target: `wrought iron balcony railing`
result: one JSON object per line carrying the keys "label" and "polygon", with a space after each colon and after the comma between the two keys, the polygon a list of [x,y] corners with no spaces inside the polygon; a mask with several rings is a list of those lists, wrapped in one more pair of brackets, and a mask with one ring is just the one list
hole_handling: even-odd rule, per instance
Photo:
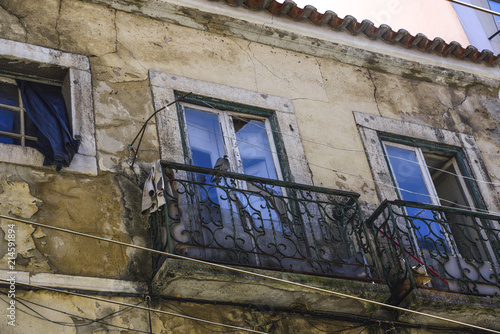
{"label": "wrought iron balcony railing", "polygon": [[[368,253],[366,234],[357,199],[359,195],[355,193],[297,184],[226,172],[220,172],[210,169],[167,162],[162,162],[166,187],[165,192],[166,204],[161,211],[151,215],[152,238],[156,249],[214,262],[328,276],[345,277],[375,281],[380,278]],[[156,269],[163,259],[157,258]]]}
{"label": "wrought iron balcony railing", "polygon": [[378,264],[384,272],[389,283],[397,294],[403,295],[410,290],[412,286],[484,295],[500,295],[500,216],[459,209],[402,201],[385,201],[367,221],[367,227],[370,228],[377,255]]}

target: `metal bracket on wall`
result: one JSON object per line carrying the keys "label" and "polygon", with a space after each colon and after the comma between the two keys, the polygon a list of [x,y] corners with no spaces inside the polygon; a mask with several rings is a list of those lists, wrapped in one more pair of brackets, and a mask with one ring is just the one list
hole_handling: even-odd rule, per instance
{"label": "metal bracket on wall", "polygon": [[[136,160],[141,143],[144,135],[147,124],[156,114],[174,104],[184,99],[188,96],[192,94],[192,92],[190,92],[177,99],[176,100],[157,110],[147,119],[141,128],[132,142],[132,143],[128,145],[129,151],[129,163],[131,168],[133,167]],[[135,142],[139,136],[140,136],[137,148],[134,148],[133,146]],[[133,150],[134,154],[133,159],[131,156]]]}

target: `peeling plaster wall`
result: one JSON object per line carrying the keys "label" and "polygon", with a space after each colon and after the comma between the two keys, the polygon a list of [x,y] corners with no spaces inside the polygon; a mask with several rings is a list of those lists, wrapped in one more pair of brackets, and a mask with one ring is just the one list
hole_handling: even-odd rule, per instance
{"label": "peeling plaster wall", "polygon": [[[87,334],[144,332],[177,334],[200,334],[221,332],[226,333],[235,332],[234,329],[161,313],[156,313],[114,304],[50,292],[38,291],[30,291],[18,293],[18,301],[36,309],[50,319],[61,324],[53,323],[18,312],[17,327],[6,333],[32,333]],[[294,306],[294,312],[287,312],[264,305],[256,307],[229,305],[207,305],[189,301],[183,302],[164,300],[153,300],[149,305],[155,309],[188,317],[201,317],[208,321],[273,333],[293,333],[316,334],[341,330],[345,333],[352,334],[366,333],[377,334],[387,333],[394,325],[373,321],[365,323],[346,319],[329,319],[309,313],[298,304]],[[140,298],[132,298],[114,297],[113,301],[146,307],[147,302]],[[5,307],[0,307],[0,316],[3,320],[6,316]],[[411,333],[402,328],[396,333]],[[235,331],[241,334],[245,331]]]}
{"label": "peeling plaster wall", "polygon": [[[140,216],[135,194],[140,192],[135,180],[123,173],[107,174],[92,178],[61,172],[61,174],[19,166],[14,168],[6,164],[0,164],[0,210],[2,214],[35,221],[42,224],[63,228],[128,243],[134,243],[143,246],[147,245],[145,230],[147,226],[144,217]],[[144,279],[141,275],[146,275],[148,267],[142,268],[143,272],[136,268],[130,271],[130,266],[137,266],[137,263],[147,263],[147,257],[117,245],[93,240],[46,228],[17,223],[15,229],[17,258],[16,259],[16,271],[47,272],[70,275],[91,276],[107,278]],[[2,242],[0,247],[0,269],[7,270],[6,242]],[[6,230],[8,221],[2,219],[1,229]],[[1,240],[7,240],[4,230]]]}
{"label": "peeling plaster wall", "polygon": [[[373,177],[353,115],[353,111],[474,135],[490,182],[500,183],[500,102],[498,98],[499,82],[441,68],[426,69],[413,62],[415,69],[398,64],[392,73],[389,69],[395,59],[337,45],[341,55],[330,53],[336,47],[334,42],[315,41],[317,48],[311,47],[311,39],[265,27],[239,30],[244,23],[168,4],[164,1],[112,1],[42,0],[27,2],[3,0],[0,5],[0,37],[87,56],[90,60],[95,118],[95,132],[99,172],[97,176],[87,176],[65,171],[58,174],[52,168],[36,168],[0,163],[0,213],[143,246],[149,246],[146,217],[140,214],[141,188],[151,162],[158,158],[160,150],[155,118],[148,123],[134,171],[127,166],[128,146],[154,108],[148,72],[152,70],[286,98],[292,101],[305,154],[314,185],[358,192],[364,204],[373,207],[380,203]],[[149,254],[46,229],[18,225],[17,270],[146,281],[150,274]],[[294,320],[285,325],[270,316],[261,323],[267,323],[278,332],[306,325],[302,320]],[[157,331],[184,332],[182,320],[155,322]],[[6,268],[5,220],[0,227],[0,270]],[[234,315],[235,323],[248,324],[252,316],[262,318],[262,314],[244,312]],[[500,210],[499,196],[500,188],[497,184],[488,195]],[[209,311],[207,315],[222,321],[219,311],[229,317],[232,313],[226,310]],[[154,5],[169,13],[158,20]],[[137,314],[135,321],[145,321],[145,314]],[[471,68],[483,65],[465,64]],[[203,332],[203,327],[191,332]]]}
{"label": "peeling plaster wall", "polygon": [[[450,85],[434,83],[409,69],[404,77],[385,72],[380,59],[365,68],[325,57],[288,50],[289,42],[285,37],[279,47],[235,37],[226,20],[218,21],[215,16],[209,18],[196,11],[181,14],[200,25],[198,30],[147,17],[150,13],[137,2],[139,15],[116,9],[111,6],[71,0],[42,0],[29,5],[7,0],[1,6],[0,37],[89,56],[91,67],[99,171],[101,175],[96,179],[77,178],[71,175],[59,176],[45,171],[56,189],[48,191],[35,179],[29,186],[42,196],[39,217],[57,216],[68,228],[77,226],[126,240],[137,225],[143,224],[140,237],[133,233],[144,244],[147,240],[145,220],[139,216],[137,223],[130,218],[133,211],[122,207],[139,207],[122,199],[139,202],[141,177],[127,176],[126,168],[120,167],[129,155],[127,144],[131,142],[147,117],[154,112],[148,73],[149,69],[292,99],[307,159],[315,185],[360,192],[362,202],[375,204],[379,201],[352,112],[357,111],[475,135],[492,182],[500,182],[500,102],[498,98],[498,83],[488,86],[483,83],[457,87],[455,78]],[[151,162],[158,158],[159,147],[156,125],[153,119],[147,127],[139,156],[141,162]],[[108,261],[122,264],[110,264],[106,276],[125,275],[129,257],[117,249]],[[86,199],[87,193],[94,207],[88,209],[89,219],[64,209]],[[65,252],[68,258],[78,253],[75,247],[38,244],[53,253],[60,247],[66,249],[53,257],[60,259]],[[80,188],[78,198],[57,196],[71,191]],[[178,15],[183,11],[164,3],[165,7]],[[126,174],[113,177],[104,173],[119,171]],[[137,179],[125,187],[121,179]],[[68,223],[76,217],[87,222]],[[116,2],[116,8],[124,4]]]}

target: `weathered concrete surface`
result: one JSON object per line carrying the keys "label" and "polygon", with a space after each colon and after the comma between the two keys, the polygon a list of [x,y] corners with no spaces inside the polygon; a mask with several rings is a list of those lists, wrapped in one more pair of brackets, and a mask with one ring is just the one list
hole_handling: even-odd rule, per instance
{"label": "weathered concrete surface", "polygon": [[[268,307],[283,309],[298,309],[325,313],[341,311],[344,313],[359,316],[371,317],[375,314],[382,319],[390,318],[386,311],[378,306],[360,301],[332,295],[295,286],[286,283],[273,281],[238,273],[225,269],[211,267],[182,260],[168,259],[162,266],[152,283],[153,292],[158,295],[174,298],[218,303],[223,302],[257,305],[264,303]],[[311,286],[378,302],[384,302],[390,298],[390,293],[387,286],[368,282],[295,274],[291,274],[253,269],[248,270],[263,275],[267,275],[280,279]]]}
{"label": "weathered concrete surface", "polygon": [[[484,297],[446,292],[431,291],[422,289],[414,289],[400,306],[420,312],[431,314],[440,317],[471,324],[494,330],[500,330],[500,324],[498,321],[498,315],[500,311],[500,299],[497,297]],[[398,318],[403,321],[411,323],[426,323],[430,326],[435,325],[446,325],[442,320],[434,319],[418,315],[401,312]]]}
{"label": "weathered concrete surface", "polygon": [[[412,66],[398,62],[398,66],[408,66],[404,74],[394,75],[387,68],[392,63],[390,58],[378,58],[356,64],[355,59],[367,56],[352,49],[341,58],[328,53],[326,47],[299,49],[284,36],[279,44],[269,45],[268,34],[261,35],[262,45],[252,38],[248,29],[245,36],[229,29],[231,22],[227,19],[219,22],[215,16],[210,19],[199,11],[183,12],[178,6],[165,4],[162,9],[158,3],[155,11],[147,10],[152,3],[146,2],[78,1],[67,0],[60,2],[46,0],[30,6],[20,6],[11,0],[4,4],[5,17],[10,26],[4,25],[4,36],[22,41],[28,36],[36,44],[90,56],[96,119],[96,136],[100,170],[113,171],[129,154],[127,147],[145,120],[154,110],[149,91],[148,70],[153,69],[167,73],[171,73],[288,98],[293,102],[306,155],[316,185],[346,189],[362,193],[362,201],[376,204],[375,186],[371,181],[372,173],[362,153],[363,148],[351,112],[355,110],[474,134],[484,155],[485,164],[491,172],[492,182],[498,182],[500,165],[498,154],[488,152],[499,152],[498,84],[489,82],[490,86],[463,84],[472,77],[440,70],[441,80],[427,67]],[[157,158],[159,150],[154,120],[151,120],[141,147],[140,160],[149,162]],[[45,39],[38,36],[33,27],[44,24],[57,38]],[[38,7],[57,8],[58,14],[32,18]],[[23,34],[15,34],[17,22],[26,22]],[[168,19],[156,20],[157,16],[169,11]],[[88,32],[86,38],[81,38],[81,31]],[[192,23],[184,22],[189,16]],[[177,14],[179,21],[172,20]]]}
{"label": "weathered concrete surface", "polygon": [[[27,333],[59,333],[63,334],[118,333],[122,330],[132,329],[148,331],[147,313],[142,310],[129,309],[127,307],[80,297],[70,296],[65,294],[46,291],[26,291],[18,287],[16,291],[16,299],[15,326],[7,325],[6,319],[9,313],[6,307],[0,308],[0,316],[2,320],[2,333],[10,334]],[[144,304],[144,300],[140,298],[129,298],[117,297],[113,298],[98,296],[97,297],[133,304]],[[25,310],[30,311],[27,307],[37,310],[53,323],[42,318],[34,317],[30,314],[20,311]],[[121,316],[112,316],[116,312]],[[5,302],[9,300],[2,296]]]}
{"label": "weathered concrete surface", "polygon": [[[147,217],[140,215],[141,186],[150,163],[179,143],[180,133],[167,137],[158,130],[156,119],[151,120],[144,136],[136,168],[132,170],[124,163],[129,156],[128,147],[148,116],[163,102],[153,99],[150,70],[247,90],[262,97],[272,95],[292,102],[294,123],[285,121],[283,127],[293,123],[293,135],[299,135],[300,155],[289,157],[289,164],[301,164],[299,180],[311,181],[316,185],[359,192],[367,214],[384,198],[377,197],[377,185],[372,181],[374,172],[368,162],[352,111],[473,135],[478,147],[478,161],[488,173],[490,203],[498,202],[500,195],[500,104],[498,98],[498,69],[420,53],[341,33],[333,39],[325,40],[322,28],[315,34],[303,36],[283,29],[288,26],[305,27],[300,21],[273,27],[271,20],[280,22],[280,17],[263,19],[266,14],[257,13],[253,22],[216,15],[164,1],[68,0],[45,0],[31,1],[3,0],[0,6],[0,37],[81,55],[89,59],[91,76],[98,172],[96,176],[77,175],[64,169],[59,175],[51,169],[0,164],[0,212],[44,223],[148,247]],[[146,253],[49,230],[25,226],[18,229],[17,270],[26,271],[144,281],[150,276],[150,256]],[[346,328],[351,324],[268,309],[248,309],[232,305],[216,306],[174,301],[170,304],[155,304],[167,310],[180,307],[189,314],[277,333],[337,331]],[[302,291],[293,291],[286,287],[264,287],[259,294],[246,296],[248,304],[258,297],[268,305],[266,292],[284,307],[293,309],[292,305],[314,307],[324,311],[342,305],[349,311],[371,316],[375,310],[367,306],[304,296]],[[205,333],[207,329],[190,321],[152,314],[154,332]],[[126,314],[113,320],[117,324],[147,331],[147,314],[142,310],[130,315]],[[77,307],[50,293],[25,292],[30,300],[49,301],[78,312]],[[184,275],[172,280],[162,291],[174,297],[179,283],[199,283],[197,275]],[[101,304],[86,302],[89,311],[83,313],[95,318],[109,314]],[[26,317],[18,333],[32,333],[40,323]],[[5,270],[5,228],[0,226],[0,266]],[[224,291],[227,278],[207,275],[206,284],[210,283]],[[96,322],[88,328],[66,330],[81,333],[103,330]],[[193,286],[187,285],[180,298],[196,297]],[[351,333],[386,331],[376,326],[370,329],[356,328]],[[46,323],[47,332],[62,332],[61,327]],[[379,286],[375,297],[388,296],[384,286]],[[233,289],[227,297],[235,302],[239,290]],[[222,6],[221,2],[204,1],[202,6]],[[262,287],[254,282],[237,281],[253,288]],[[176,116],[168,119],[169,125],[178,124]],[[163,140],[170,147],[160,147],[159,138]],[[238,15],[248,10],[238,7]],[[412,331],[401,327],[398,332]],[[425,333],[420,327],[416,332]]]}
{"label": "weathered concrete surface", "polygon": [[[121,333],[139,331],[150,333],[149,319],[151,319],[151,333],[200,334],[220,332],[225,333],[235,332],[234,329],[184,318],[191,317],[212,322],[275,334],[288,333],[316,334],[339,331],[350,334],[374,334],[391,333],[391,329],[397,329],[388,322],[367,321],[359,320],[347,314],[343,316],[329,318],[302,310],[298,308],[290,312],[263,305],[256,307],[225,304],[207,304],[184,301],[154,299],[148,304],[151,308],[171,313],[167,314],[147,311],[95,300],[46,291],[30,291],[18,290],[16,294],[17,298],[16,327],[3,324],[2,333],[10,334],[25,333],[43,333],[80,334]],[[97,296],[96,297],[143,307],[148,305],[147,301],[139,297],[121,297]],[[25,308],[20,302],[35,309],[53,322],[37,318],[20,311]],[[7,309],[3,306],[0,310],[0,317],[6,319]],[[411,333],[402,328],[392,333]],[[243,329],[236,333],[247,333]]]}
{"label": "weathered concrete surface", "polygon": [[[31,225],[20,225],[15,227],[15,255],[8,251],[8,223],[13,223],[3,220],[0,226],[0,234],[2,237],[0,240],[0,266],[3,268],[9,268],[8,258],[15,258],[16,268],[26,267],[26,270],[37,272],[40,271],[51,271],[49,262],[46,256],[37,249],[35,243],[37,239],[41,239],[46,236],[40,228],[36,228]],[[0,181],[0,214],[8,216],[12,216],[25,219],[30,219],[38,210],[37,204],[41,203],[40,199],[31,195],[28,183],[20,181],[11,181],[4,179]]]}
{"label": "weathered concrete surface", "polygon": [[[0,210],[3,214],[35,221],[39,223],[67,229],[128,243],[134,242],[143,246],[147,246],[146,235],[147,222],[139,213],[138,200],[140,191],[135,179],[128,181],[130,177],[123,173],[116,176],[111,174],[90,178],[63,172],[59,174],[30,168],[18,167],[14,170],[5,164],[0,164],[0,174],[4,175],[1,181]],[[138,278],[136,274],[147,275],[149,267],[138,270],[138,262],[144,266],[145,254],[116,245],[44,228],[36,228],[20,223],[16,223],[16,248],[17,254],[16,271],[38,271],[72,275],[83,275],[112,278]],[[2,268],[6,270],[6,239],[3,235],[1,244]],[[7,221],[2,219],[2,230],[6,227]],[[131,271],[129,266],[135,266],[136,270]],[[115,177],[119,179],[119,183],[115,182]],[[133,218],[134,224],[130,223]]]}

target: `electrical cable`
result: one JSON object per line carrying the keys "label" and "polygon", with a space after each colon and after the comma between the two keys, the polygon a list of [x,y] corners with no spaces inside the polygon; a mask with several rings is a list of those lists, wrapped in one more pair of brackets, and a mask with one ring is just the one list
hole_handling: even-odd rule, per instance
{"label": "electrical cable", "polygon": [[[133,167],[144,135],[145,133],[146,127],[149,121],[157,114],[161,111],[165,109],[168,109],[169,106],[185,98],[191,94],[193,93],[188,93],[183,96],[177,99],[163,107],[157,110],[151,115],[149,117],[145,122],[133,140],[131,144],[128,145],[129,149],[129,154],[130,166]],[[136,150],[133,146],[133,145],[139,136],[140,136],[137,148]],[[131,151],[133,150],[134,152],[134,157],[131,159]]]}
{"label": "electrical cable", "polygon": [[[230,271],[236,272],[247,275],[278,282],[320,292],[329,294],[338,297],[351,299],[395,310],[431,318],[467,327],[481,330],[492,333],[500,334],[500,331],[486,328],[430,314],[380,302],[320,288],[286,280],[246,270],[204,261],[179,255],[156,250],[149,248],[109,239],[71,230],[30,221],[18,218],[0,215],[0,218],[25,224],[29,224],[50,229],[85,237],[98,240],[146,251],[166,256],[172,258],[186,261]],[[132,305],[108,300],[96,297],[89,296],[73,293],[69,294],[84,296],[98,300],[108,301],[112,303],[121,304],[127,306]],[[28,284],[20,283],[19,284],[32,286],[60,292],[66,292],[56,289],[36,286]],[[234,329],[243,329],[227,325],[217,324],[221,326],[228,326]],[[196,321],[201,321],[207,323],[213,323],[206,320],[199,319]],[[156,310],[156,312],[171,314],[166,311]],[[141,308],[147,310],[147,308],[136,306],[137,308]],[[10,282],[7,280],[0,279],[0,281]],[[176,316],[189,318],[181,315]],[[257,331],[252,331],[258,333],[264,333]],[[245,329],[248,332],[253,330]]]}
{"label": "electrical cable", "polygon": [[[224,324],[202,319],[183,315],[177,314],[170,312],[157,309],[153,309],[146,307],[112,300],[104,298],[97,297],[74,292],[42,286],[36,285],[29,283],[16,282],[16,284],[32,287],[32,288],[46,290],[70,295],[105,302],[140,309],[148,311],[149,310],[155,312],[169,315],[179,317],[186,319],[205,323],[218,326],[230,328],[236,330],[242,330],[248,332],[262,334],[267,334],[267,333],[250,329]],[[0,282],[9,283],[9,280],[1,279],[0,277]]]}
{"label": "electrical cable", "polygon": [[[430,194],[426,194],[420,193],[405,189],[368,178],[363,177],[359,175],[354,174],[338,170],[312,163],[304,159],[288,156],[287,154],[278,152],[273,152],[272,150],[259,146],[247,141],[240,140],[240,142],[256,147],[260,149],[275,153],[284,157],[289,160],[294,160],[306,163],[310,166],[314,166],[319,168],[338,173],[351,176],[367,181],[372,182],[379,185],[396,190],[402,191],[407,193],[437,199],[440,203],[445,202],[450,204],[454,206],[441,205],[441,207],[446,208],[450,208],[452,209],[456,207],[479,213],[485,213],[495,215],[500,215],[500,212],[493,211],[475,208],[470,208],[469,206],[458,203],[436,196]],[[193,127],[225,138],[232,139],[232,138],[226,135],[222,134],[222,135],[190,123],[186,123]],[[172,120],[179,121],[178,118],[168,116],[164,116]]]}
{"label": "electrical cable", "polygon": [[[185,312],[179,307],[174,307],[173,305],[169,305],[161,302],[163,300],[160,300],[160,302],[161,306],[165,307],[171,310],[187,316],[192,316],[186,312]],[[227,330],[223,331],[213,330],[215,329],[210,329],[211,332],[218,333],[227,333]],[[202,327],[208,331],[209,329],[202,323],[200,323],[196,322],[197,325]],[[190,302],[195,302],[191,300]]]}
{"label": "electrical cable", "polygon": [[[122,313],[132,308],[130,307],[126,308],[109,314],[101,318],[93,319],[73,314],[63,311],[52,308],[48,306],[39,304],[22,298],[16,295],[16,301],[38,315],[31,314],[22,309],[15,307],[20,311],[26,314],[41,320],[47,321],[59,325],[69,327],[75,327],[75,328],[88,326],[94,323],[98,323],[117,328],[129,331],[140,333],[150,334],[146,331],[137,330],[126,327],[115,325],[103,320],[105,319],[116,316],[120,313]],[[49,310],[67,315],[67,316],[82,319],[88,321],[88,323],[80,324],[73,323],[68,322],[56,321],[50,319],[25,304],[26,303],[34,304],[39,307],[44,308]],[[0,298],[3,301],[8,304],[10,304],[2,298]],[[8,295],[0,291],[0,293],[6,296]]]}
{"label": "electrical cable", "polygon": [[150,303],[149,303],[151,299],[149,295],[147,296],[146,297],[147,304],[148,310],[148,314],[149,330],[150,334],[153,334],[152,330],[152,326],[151,315],[149,308],[150,310]]}
{"label": "electrical cable", "polygon": [[497,16],[500,16],[500,13],[494,11],[490,9],[488,9],[470,4],[455,0],[445,0],[459,5],[460,5],[474,9],[480,11]]}
{"label": "electrical cable", "polygon": [[371,325],[364,324],[353,326],[347,327],[343,329],[338,330],[331,332],[333,331],[326,331],[321,329],[315,325],[311,323],[311,321],[306,320],[310,326],[319,331],[322,332],[329,333],[327,334],[341,333],[345,331],[350,330],[356,329],[361,327],[365,327],[364,328],[363,330],[374,325],[375,324],[369,324]]}
{"label": "electrical cable", "polygon": [[[354,298],[361,301],[373,303],[383,307],[387,307],[416,314],[427,316],[438,319],[494,333],[500,333],[500,332],[456,321],[398,307],[342,294],[323,289],[315,288],[280,279],[241,270],[237,270],[238,272],[259,277],[296,285],[306,288],[329,293],[346,298]],[[26,285],[36,288],[68,294],[80,297],[93,299],[125,306],[128,308],[138,308],[150,311],[163,313],[175,316],[181,315],[171,313],[164,311],[152,309],[148,307],[138,307],[139,305],[134,305],[110,300],[57,289],[48,288],[30,284]],[[222,326],[230,328],[258,333],[264,333],[258,331],[212,322],[188,316],[184,316],[185,318],[200,322],[218,326]],[[130,244],[123,243],[108,239],[78,233],[79,235],[92,238],[99,238],[98,240],[116,243],[125,246],[150,251],[152,250]],[[453,0],[446,0],[448,1],[479,10],[494,15],[500,15],[499,13],[479,7]],[[47,228],[54,228],[46,225],[32,222],[18,220],[11,217],[0,215],[3,218]],[[377,183],[378,182],[355,175],[318,165],[312,164],[311,165],[351,176],[357,177]],[[456,176],[471,179],[477,182],[481,182],[499,186],[499,183],[488,182],[464,176],[457,175],[437,168],[430,167]],[[72,316],[91,321],[89,323],[98,322],[116,313],[125,311],[121,310],[99,319],[90,319],[75,315]],[[58,322],[47,319],[47,318],[23,303],[20,303],[24,306],[39,315],[40,318],[57,324],[61,324],[64,322]],[[351,151],[355,150],[337,148],[329,145],[301,138],[303,140],[326,146],[340,150]],[[184,260],[192,260],[192,259],[161,252],[156,253]],[[370,326],[361,325],[359,326],[351,327],[332,333],[340,333],[346,330],[357,328],[365,326],[360,333]],[[107,325],[127,330],[144,333],[149,333],[114,325],[105,322]],[[36,305],[62,313],[69,314],[63,311],[56,310],[33,302],[27,301]],[[228,270],[235,270],[234,268],[217,265],[217,267]],[[76,324],[66,323],[71,326],[87,326],[90,324]],[[209,265],[215,265],[207,262],[196,260],[197,263]],[[409,191],[393,186],[389,186],[395,189]],[[64,229],[55,228],[57,230],[62,231]],[[8,282],[7,280],[0,279],[1,281]],[[360,152],[366,152],[362,150],[356,150]],[[21,300],[17,296],[15,300]],[[395,157],[399,159],[406,160],[406,159]],[[300,159],[295,158],[295,160],[304,160]],[[413,161],[407,160],[408,161],[414,163]],[[381,184],[385,186],[389,185]]]}
{"label": "electrical cable", "polygon": [[[370,328],[368,327],[369,326],[365,327],[357,334],[360,334],[366,330],[364,329]],[[335,333],[335,332],[334,331],[334,333]]]}
{"label": "electrical cable", "polygon": [[[170,309],[183,313],[181,308],[165,303],[167,301],[174,302],[180,304],[184,302],[189,303],[232,306],[241,307],[252,307],[261,312],[267,313],[271,312],[296,313],[310,317],[319,317],[321,322],[324,323],[325,319],[341,322],[345,322],[353,324],[355,323],[364,324],[360,326],[378,325],[379,327],[383,325],[397,326],[402,328],[413,329],[419,329],[424,328],[439,332],[449,331],[454,329],[449,327],[434,325],[413,323],[391,320],[383,320],[354,315],[351,313],[347,313],[327,311],[319,311],[301,310],[297,312],[286,307],[274,307],[267,305],[262,305],[233,302],[227,302],[218,301],[213,303],[198,299],[173,297],[157,296],[155,299],[159,300],[161,305]],[[466,332],[476,333],[475,329],[461,328],[461,332],[465,333]],[[322,330],[315,326],[304,316],[304,320],[305,320],[320,331]]]}

